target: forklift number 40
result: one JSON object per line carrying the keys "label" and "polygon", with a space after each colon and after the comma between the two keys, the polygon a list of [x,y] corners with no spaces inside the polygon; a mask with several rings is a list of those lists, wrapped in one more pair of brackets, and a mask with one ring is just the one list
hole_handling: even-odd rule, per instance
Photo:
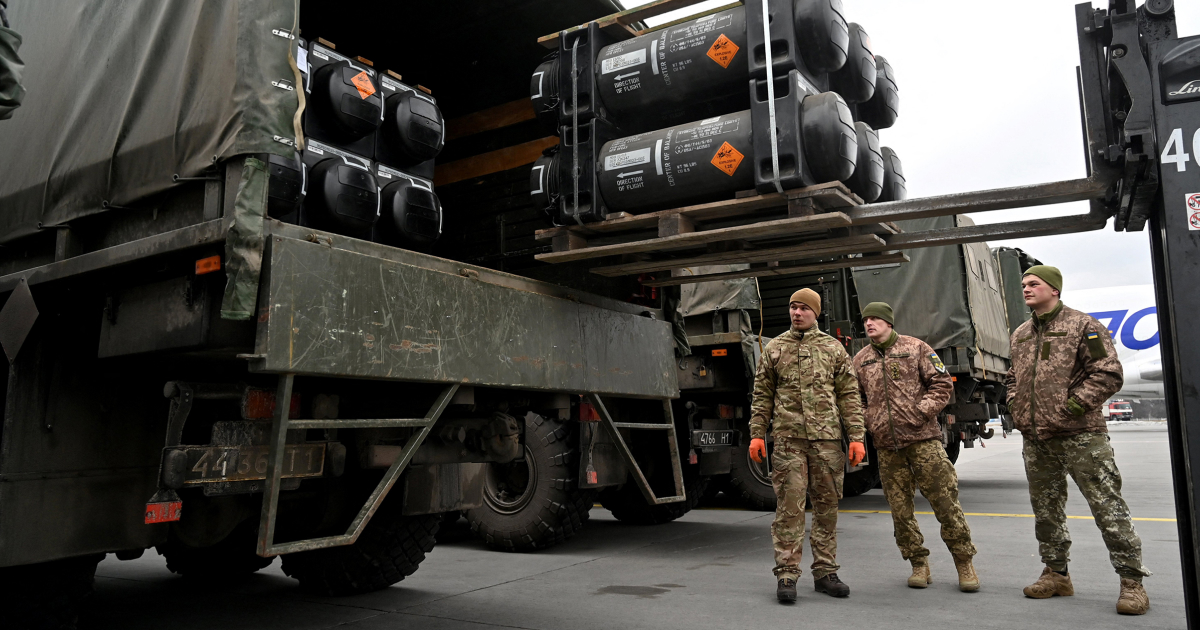
{"label": "forklift number 40", "polygon": [[1175,128],[1171,132],[1160,158],[1163,166],[1174,163],[1178,172],[1185,172],[1189,161],[1195,156],[1196,162],[1200,165],[1200,129],[1193,132],[1191,140],[1191,148],[1192,154],[1187,154],[1187,147],[1184,142],[1184,131],[1180,128]]}

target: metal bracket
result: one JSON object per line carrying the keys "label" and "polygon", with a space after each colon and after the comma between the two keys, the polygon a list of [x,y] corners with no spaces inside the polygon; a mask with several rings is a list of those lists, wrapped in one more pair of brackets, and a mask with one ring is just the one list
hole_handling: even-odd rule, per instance
{"label": "metal bracket", "polygon": [[[668,399],[663,401],[665,423],[618,423],[613,420],[598,394],[587,394],[588,400],[596,410],[602,423],[613,437],[640,490],[647,502],[653,505],[686,501],[686,495],[683,482],[682,471],[671,403]],[[664,430],[667,435],[672,466],[675,496],[657,497],[633,455],[629,447],[619,432],[620,428],[639,430]]]}
{"label": "metal bracket", "polygon": [[[390,419],[350,420],[325,419],[315,420],[293,420],[288,417],[290,405],[277,403],[271,431],[267,473],[256,553],[263,557],[353,544],[360,535],[448,405],[459,388],[459,384],[455,383],[447,387],[438,397],[423,419]],[[401,453],[390,466],[344,534],[297,541],[276,545],[274,539],[287,431],[291,429],[348,428],[353,427],[391,428],[400,427],[420,428],[406,442]],[[282,374],[279,379],[275,401],[291,401],[294,374]]]}

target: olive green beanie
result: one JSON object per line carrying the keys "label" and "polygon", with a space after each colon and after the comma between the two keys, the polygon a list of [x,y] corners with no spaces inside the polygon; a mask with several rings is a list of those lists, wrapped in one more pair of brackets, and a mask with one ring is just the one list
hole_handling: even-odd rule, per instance
{"label": "olive green beanie", "polygon": [[885,321],[890,325],[894,326],[894,315],[892,307],[888,304],[883,302],[872,302],[862,309],[861,315],[864,320],[869,317],[876,317]]}
{"label": "olive green beanie", "polygon": [[1026,270],[1023,276],[1034,275],[1043,280],[1052,287],[1057,290],[1062,291],[1062,275],[1060,270],[1056,267],[1045,265],[1037,265]]}

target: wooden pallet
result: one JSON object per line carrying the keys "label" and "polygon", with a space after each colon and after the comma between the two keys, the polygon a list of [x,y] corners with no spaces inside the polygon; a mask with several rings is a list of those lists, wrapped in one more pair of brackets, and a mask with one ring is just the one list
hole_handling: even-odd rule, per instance
{"label": "wooden pallet", "polygon": [[[699,12],[686,18],[653,28],[645,29],[634,28],[636,24],[650,18],[700,3],[705,0],[659,0],[642,6],[613,14],[594,20],[602,31],[618,40],[629,39],[655,30],[659,30],[704,15],[739,6],[743,2],[735,2],[707,11]],[[547,48],[558,49],[560,33],[556,32],[539,38],[538,43]],[[572,32],[586,28],[590,22],[566,29],[566,32]]]}
{"label": "wooden pallet", "polygon": [[[538,230],[536,239],[551,241],[552,251],[535,257],[547,263],[565,263],[621,256],[620,263],[594,267],[591,272],[606,276],[645,274],[700,265],[745,263],[770,265],[713,276],[688,276],[686,283],[740,277],[797,274],[815,270],[900,262],[898,257],[836,258],[853,250],[879,251],[887,245],[880,236],[899,232],[893,223],[857,224],[847,213],[862,202],[839,181],[764,195],[750,194],[734,199],[638,215],[620,214],[606,221]],[[685,283],[674,278],[653,281],[649,286],[667,286]],[[799,266],[778,266],[784,261],[811,261]]]}

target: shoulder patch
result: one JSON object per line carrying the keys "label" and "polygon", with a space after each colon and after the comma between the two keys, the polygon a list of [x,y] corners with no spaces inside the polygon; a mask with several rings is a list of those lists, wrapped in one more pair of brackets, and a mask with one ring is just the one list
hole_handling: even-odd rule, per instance
{"label": "shoulder patch", "polygon": [[946,368],[944,364],[936,352],[930,352],[929,355],[931,362],[937,371],[942,374],[946,374]]}
{"label": "shoulder patch", "polygon": [[1103,341],[1099,332],[1089,331],[1085,335],[1085,340],[1089,353],[1093,359],[1101,359],[1107,357],[1107,352],[1104,346]]}

